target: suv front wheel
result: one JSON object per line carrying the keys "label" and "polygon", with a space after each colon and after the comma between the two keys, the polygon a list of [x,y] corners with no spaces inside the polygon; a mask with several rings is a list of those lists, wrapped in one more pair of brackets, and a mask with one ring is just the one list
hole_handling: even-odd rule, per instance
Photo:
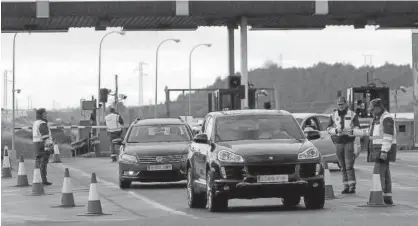
{"label": "suv front wheel", "polygon": [[203,194],[196,193],[193,184],[193,173],[191,168],[190,166],[187,170],[187,190],[188,204],[190,208],[205,208],[206,204],[205,196],[204,192]]}
{"label": "suv front wheel", "polygon": [[206,178],[207,190],[206,192],[207,206],[210,212],[221,212],[227,209],[228,207],[228,199],[225,197],[221,195],[216,195],[215,186],[213,182],[212,172],[208,171],[207,174]]}
{"label": "suv front wheel", "polygon": [[324,207],[325,201],[325,185],[324,180],[321,180],[321,182],[319,182],[319,186],[311,189],[304,197],[304,199],[305,207],[308,209],[321,209]]}

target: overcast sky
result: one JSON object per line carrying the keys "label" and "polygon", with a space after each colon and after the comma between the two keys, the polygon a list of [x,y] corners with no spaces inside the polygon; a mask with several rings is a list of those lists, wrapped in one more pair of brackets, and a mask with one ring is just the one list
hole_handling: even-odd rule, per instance
{"label": "overcast sky", "polygon": [[[155,53],[157,45],[166,38],[181,38],[181,43],[166,42],[159,50],[159,82],[158,102],[164,101],[165,96],[163,89],[166,85],[170,88],[188,88],[188,58],[190,50],[194,45],[202,43],[212,43],[212,48],[201,47],[194,52],[192,66],[193,75],[192,88],[200,88],[212,83],[218,76],[225,77],[228,71],[227,58],[227,28],[201,28],[196,31],[158,32],[129,32],[124,36],[113,34],[105,39],[102,52],[102,87],[114,89],[114,74],[119,74],[119,91],[129,96],[126,105],[138,105],[139,78],[137,69],[139,60],[149,63],[145,68],[144,87],[144,103],[154,102],[155,78]],[[16,87],[23,90],[18,96],[19,108],[28,108],[28,96],[32,101],[32,107],[44,107],[51,109],[55,100],[55,107],[78,107],[81,99],[97,95],[99,41],[106,32],[97,32],[91,29],[73,29],[66,33],[18,34],[16,41]],[[260,67],[268,59],[279,63],[281,54],[283,67],[308,67],[320,61],[329,63],[344,62],[360,66],[365,63],[364,54],[373,55],[372,60],[373,65],[378,66],[388,62],[398,64],[411,64],[411,30],[387,30],[377,31],[371,28],[355,30],[348,27],[339,27],[316,31],[248,31],[248,53],[249,69]],[[1,34],[1,70],[12,70],[12,46],[13,34]],[[240,71],[240,41],[239,30],[235,31],[235,40],[236,70]],[[11,92],[9,92],[8,107],[11,108]],[[13,77],[10,71],[9,80]],[[172,98],[178,95],[173,93]]]}

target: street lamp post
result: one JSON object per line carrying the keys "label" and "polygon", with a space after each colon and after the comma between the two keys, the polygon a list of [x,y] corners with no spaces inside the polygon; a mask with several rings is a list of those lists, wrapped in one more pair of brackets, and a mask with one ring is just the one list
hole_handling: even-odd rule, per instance
{"label": "street lamp post", "polygon": [[[16,58],[15,53],[15,48],[16,38],[18,33],[15,33],[13,39],[13,58],[12,63],[13,61],[12,72],[12,151],[14,154],[15,150],[15,91],[16,93],[15,86],[15,82],[16,84],[15,77],[15,70],[16,72],[15,65]],[[9,155],[10,157],[10,152]]]}
{"label": "street lamp post", "polygon": [[[123,31],[113,31],[109,32],[102,37],[99,47],[99,53],[98,72],[98,87],[97,106],[97,111],[99,111],[99,102],[101,83],[101,59],[102,45],[104,40],[108,35],[113,34],[125,35],[125,32]],[[100,115],[98,113],[100,112],[97,112],[96,117],[96,125],[99,126],[100,124],[100,118],[99,120]],[[99,130],[97,130],[97,134],[99,134]]]}
{"label": "street lamp post", "polygon": [[191,111],[191,92],[192,94],[191,88],[192,72],[191,65],[192,59],[192,55],[195,49],[201,46],[211,47],[212,45],[213,44],[209,44],[205,43],[206,44],[198,44],[194,46],[190,52],[189,57],[189,89],[188,106],[188,116],[190,116],[192,115]]}
{"label": "street lamp post", "polygon": [[155,87],[155,100],[154,113],[154,117],[157,118],[157,113],[158,99],[158,57],[159,49],[163,43],[170,41],[175,41],[173,42],[179,43],[180,41],[180,39],[165,39],[159,44],[156,50],[156,66]]}

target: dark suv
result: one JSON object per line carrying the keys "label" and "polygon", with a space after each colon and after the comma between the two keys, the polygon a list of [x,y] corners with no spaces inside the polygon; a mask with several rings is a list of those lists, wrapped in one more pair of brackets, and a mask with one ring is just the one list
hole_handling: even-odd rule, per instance
{"label": "dark suv", "polygon": [[187,162],[187,191],[189,208],[202,208],[206,207],[213,212],[227,209],[229,199],[240,199],[271,198],[275,197],[282,198],[283,206],[290,207],[298,205],[302,195],[307,209],[322,209],[325,202],[325,191],[323,162],[320,152],[309,140],[317,139],[321,136],[316,130],[305,135],[297,122],[289,112],[276,110],[238,110],[236,111],[213,112],[206,115],[202,128],[202,132],[196,135],[190,147]]}

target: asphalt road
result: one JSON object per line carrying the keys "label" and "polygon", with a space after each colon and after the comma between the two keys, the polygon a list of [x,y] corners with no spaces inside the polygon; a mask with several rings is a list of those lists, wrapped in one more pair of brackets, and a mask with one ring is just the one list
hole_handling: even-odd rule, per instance
{"label": "asphalt road", "polygon": [[[418,159],[418,153],[411,154],[399,155],[399,160],[391,166],[392,173],[395,207],[371,208],[359,207],[367,202],[371,185],[372,165],[363,161],[361,156],[356,165],[356,172],[358,183],[357,195],[341,195],[340,172],[336,171],[331,171],[331,178],[337,199],[327,200],[324,210],[312,211],[306,210],[302,202],[300,206],[291,210],[286,210],[282,208],[280,199],[230,200],[229,210],[224,213],[211,213],[204,209],[188,209],[185,183],[169,184],[133,184],[132,189],[122,190],[118,189],[117,164],[110,162],[108,158],[88,158],[64,159],[64,163],[51,164],[49,170],[60,175],[65,167],[69,167],[72,180],[75,185],[75,195],[77,204],[86,204],[88,192],[83,190],[88,189],[90,176],[93,171],[98,175],[99,190],[104,211],[112,215],[89,218],[78,218],[73,216],[84,211],[83,207],[73,210],[57,210],[53,218],[46,214],[41,219],[39,215],[33,214],[33,219],[28,219],[24,222],[12,221],[3,221],[4,218],[20,218],[9,211],[4,212],[4,206],[2,201],[2,225],[86,225],[87,220],[88,224],[113,225],[156,225],[212,225],[222,226],[239,225],[243,226],[264,225],[319,225],[323,226],[350,225],[386,226],[395,225],[417,225],[418,219]],[[62,179],[52,186],[52,190],[56,191],[57,196],[62,185]],[[27,206],[25,211],[34,211]],[[2,185],[2,199],[5,193]],[[9,197],[10,202],[17,202]]]}

